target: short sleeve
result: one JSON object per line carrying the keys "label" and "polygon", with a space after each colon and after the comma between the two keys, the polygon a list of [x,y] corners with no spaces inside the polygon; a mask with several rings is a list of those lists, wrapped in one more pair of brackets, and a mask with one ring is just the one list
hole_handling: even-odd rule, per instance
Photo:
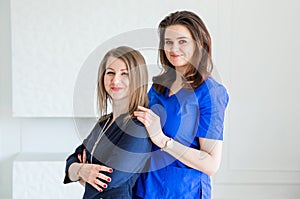
{"label": "short sleeve", "polygon": [[216,83],[212,85],[208,83],[204,83],[206,84],[201,86],[203,91],[199,103],[199,109],[200,116],[198,129],[197,133],[197,137],[219,140],[223,140],[223,136],[224,120],[225,110],[227,106],[229,99],[227,92],[224,86]]}

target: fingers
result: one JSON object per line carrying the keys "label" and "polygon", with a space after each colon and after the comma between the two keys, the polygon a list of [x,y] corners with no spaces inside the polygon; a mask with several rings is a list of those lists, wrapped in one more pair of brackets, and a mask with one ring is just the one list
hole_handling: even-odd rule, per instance
{"label": "fingers", "polygon": [[[91,183],[92,186],[96,188],[99,192],[102,192],[103,190],[103,188],[107,188],[109,186],[104,182],[102,181],[111,182],[111,178],[110,177],[105,175],[102,173],[97,173],[96,178],[93,183]],[[102,166],[101,165],[102,169],[108,170],[107,169],[105,169],[109,167]]]}
{"label": "fingers", "polygon": [[139,121],[143,123],[145,127],[150,127],[152,123],[156,121],[159,122],[159,120],[158,116],[149,109],[150,110],[146,112],[142,111],[136,111],[134,112],[134,116],[136,116]]}
{"label": "fingers", "polygon": [[86,163],[87,162],[86,155],[86,149],[84,149],[83,152],[83,158],[82,156],[83,160],[82,158],[83,163]]}
{"label": "fingers", "polygon": [[80,163],[87,163],[86,149],[84,149],[83,152],[82,156],[79,152],[78,157]]}
{"label": "fingers", "polygon": [[152,116],[154,118],[159,118],[159,116],[155,114],[152,110],[141,106],[138,106],[138,110],[133,113],[142,114],[144,114],[146,116]]}
{"label": "fingers", "polygon": [[78,158],[80,163],[83,163],[82,160],[81,154],[78,154]]}
{"label": "fingers", "polygon": [[146,111],[151,110],[142,106],[138,106],[138,110]]}
{"label": "fingers", "polygon": [[111,182],[111,178],[101,173],[98,173],[97,178],[104,180],[108,182]]}
{"label": "fingers", "polygon": [[94,188],[96,185],[97,188],[96,189],[101,192],[104,190],[101,188],[107,188],[107,184],[103,182],[98,179],[95,179],[94,182],[94,186],[95,184]]}
{"label": "fingers", "polygon": [[149,123],[146,119],[142,118],[144,117],[137,116],[137,118],[146,128],[151,125]]}
{"label": "fingers", "polygon": [[96,169],[100,172],[101,171],[105,171],[111,173],[113,172],[113,169],[109,167],[102,165],[96,165]]}
{"label": "fingers", "polygon": [[138,106],[138,111],[136,112],[142,112],[146,114],[147,116],[148,114],[155,117],[158,116],[150,109],[140,106]]}
{"label": "fingers", "polygon": [[100,181],[96,179],[94,182],[90,183],[94,188],[100,192],[103,192],[103,189],[99,187],[97,183],[99,182],[97,181],[101,182]]}
{"label": "fingers", "polygon": [[102,173],[103,172],[107,172],[112,173],[113,171],[113,169],[109,167],[101,165],[95,164],[85,164],[85,166],[81,169],[83,169],[82,174],[83,179],[91,185],[100,192],[104,191],[102,190],[104,189],[108,187],[109,186],[105,183],[107,182],[111,182],[112,180],[110,177]]}

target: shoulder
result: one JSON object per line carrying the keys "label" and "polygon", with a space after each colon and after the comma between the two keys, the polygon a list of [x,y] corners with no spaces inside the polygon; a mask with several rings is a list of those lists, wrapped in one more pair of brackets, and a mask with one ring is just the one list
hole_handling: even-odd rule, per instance
{"label": "shoulder", "polygon": [[202,83],[199,87],[195,89],[196,97],[197,95],[198,101],[200,106],[209,106],[207,105],[214,106],[219,106],[226,107],[228,103],[229,99],[229,97],[226,88],[220,83],[213,79],[213,78],[210,77]]}
{"label": "shoulder", "polygon": [[206,96],[228,96],[228,94],[226,88],[220,83],[215,80],[211,77],[210,77],[206,79],[200,86],[195,89],[195,91],[197,95]]}
{"label": "shoulder", "polygon": [[210,90],[217,89],[226,90],[226,89],[222,84],[218,82],[214,79],[211,77],[210,77],[206,79],[200,86],[195,89],[195,90],[203,92],[209,92]]}
{"label": "shoulder", "polygon": [[143,124],[140,122],[135,118],[131,118],[123,124],[123,127],[120,127],[122,132],[121,137],[122,137],[119,141],[117,145],[124,150],[136,153],[145,153],[150,151],[151,149],[151,144],[152,146],[150,139],[149,139],[147,131]]}
{"label": "shoulder", "polygon": [[134,124],[135,125],[145,128],[143,123],[142,123],[135,117],[133,118],[131,118],[131,119]]}
{"label": "shoulder", "polygon": [[153,85],[152,85],[148,92],[148,97],[150,97],[154,95],[157,95],[158,93],[155,89]]}
{"label": "shoulder", "polygon": [[148,136],[148,135],[147,131],[144,125],[139,121],[135,117],[131,118],[126,122],[125,129],[123,130],[127,131],[125,133],[136,138],[147,138]]}
{"label": "shoulder", "polygon": [[166,96],[164,91],[164,93],[160,93],[157,91],[156,90],[153,85],[152,86],[148,92],[149,106],[150,107],[154,104],[160,103],[158,102],[162,100],[164,100],[162,101],[166,100]]}

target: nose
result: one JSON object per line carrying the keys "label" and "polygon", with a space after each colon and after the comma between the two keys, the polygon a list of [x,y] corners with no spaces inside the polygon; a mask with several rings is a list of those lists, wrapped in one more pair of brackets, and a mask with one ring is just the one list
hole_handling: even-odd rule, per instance
{"label": "nose", "polygon": [[179,45],[176,43],[175,43],[171,46],[170,51],[173,52],[177,52],[179,49]]}
{"label": "nose", "polygon": [[117,84],[121,81],[121,74],[117,73],[116,73],[113,78],[112,81],[112,83]]}

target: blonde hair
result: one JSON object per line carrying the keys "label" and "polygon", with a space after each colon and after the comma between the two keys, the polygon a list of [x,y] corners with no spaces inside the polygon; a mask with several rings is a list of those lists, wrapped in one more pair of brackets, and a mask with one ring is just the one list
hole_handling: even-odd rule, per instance
{"label": "blonde hair", "polygon": [[99,67],[98,74],[98,84],[97,88],[98,96],[98,101],[99,117],[103,116],[107,114],[107,106],[108,100],[112,100],[108,94],[105,89],[104,84],[104,76],[106,69],[107,62],[110,56],[122,60],[126,64],[129,75],[129,80],[130,84],[129,88],[130,96],[128,111],[128,115],[132,117],[134,112],[138,106],[142,106],[147,107],[148,105],[147,87],[148,79],[148,74],[146,64],[144,58],[140,52],[131,48],[127,46],[120,46],[120,47],[112,49],[106,53],[101,62]]}

